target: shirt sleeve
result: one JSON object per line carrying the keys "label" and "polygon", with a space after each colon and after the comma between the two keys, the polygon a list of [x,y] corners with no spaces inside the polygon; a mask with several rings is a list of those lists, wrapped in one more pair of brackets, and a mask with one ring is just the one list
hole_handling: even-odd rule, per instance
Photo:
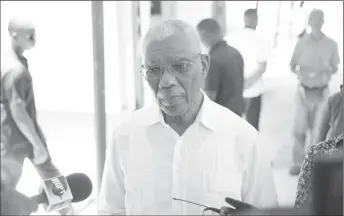
{"label": "shirt sleeve", "polygon": [[[278,205],[277,194],[274,181],[271,164],[268,156],[262,145],[264,143],[259,143],[258,139],[249,138],[253,144],[252,148],[249,150],[247,167],[244,174],[243,178],[242,197],[243,201],[251,204],[259,208],[266,208],[275,207]],[[257,134],[258,135],[253,137],[257,138],[259,135]]]}
{"label": "shirt sleeve", "polygon": [[292,55],[290,62],[290,69],[293,70],[294,70],[295,67],[298,63],[300,56],[301,44],[301,40],[298,40],[298,42],[296,44],[293,52]]}
{"label": "shirt sleeve", "polygon": [[118,145],[123,143],[119,143],[119,138],[115,134],[113,137],[113,141],[107,150],[105,164],[104,169],[101,186],[98,199],[98,212],[101,214],[120,214],[125,213],[125,197],[124,174],[120,163],[119,150]]}
{"label": "shirt sleeve", "polygon": [[[331,64],[332,68],[338,69],[338,65],[340,64],[340,60],[338,48],[338,45],[335,41],[334,43],[335,43],[334,49],[331,60]],[[337,71],[332,71],[335,72]]]}
{"label": "shirt sleeve", "polygon": [[22,103],[26,104],[26,99],[27,91],[30,89],[31,81],[28,76],[25,75],[25,72],[22,72],[20,68],[16,68],[14,69],[10,69],[10,71],[6,71],[5,74],[2,79],[2,84],[7,98],[10,104],[15,104]]}
{"label": "shirt sleeve", "polygon": [[265,62],[269,59],[271,51],[271,49],[269,43],[264,39],[266,38],[259,37],[258,39],[257,37],[258,48],[259,46],[258,50],[257,55],[258,53],[257,60],[260,63]]}

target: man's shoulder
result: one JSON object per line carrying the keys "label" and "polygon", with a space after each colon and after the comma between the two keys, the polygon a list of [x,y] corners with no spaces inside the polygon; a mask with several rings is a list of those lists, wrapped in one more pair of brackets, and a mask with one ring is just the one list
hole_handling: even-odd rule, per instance
{"label": "man's shoulder", "polygon": [[254,136],[258,134],[257,130],[253,127],[243,118],[239,116],[233,112],[229,109],[216,103],[212,101],[211,100],[212,105],[211,106],[212,111],[211,115],[214,121],[216,121],[220,128],[231,130],[232,134],[234,131],[240,135],[241,134],[252,135]]}
{"label": "man's shoulder", "polygon": [[116,128],[114,133],[116,134],[114,135],[129,135],[131,132],[143,127],[147,126],[150,121],[152,120],[155,110],[152,106],[148,106],[127,114],[121,114],[120,121],[119,119],[120,122]]}
{"label": "man's shoulder", "polygon": [[12,55],[8,54],[10,55],[4,56],[4,58],[2,60],[1,73],[1,77],[8,76],[6,75],[10,74],[10,76],[18,78],[27,76],[27,70],[23,64],[17,58]]}
{"label": "man's shoulder", "polygon": [[[220,132],[221,136],[227,136],[230,139],[234,138],[234,142],[233,144],[237,150],[239,155],[245,157],[249,155],[254,151],[259,150],[260,138],[257,130],[252,126],[243,118],[239,116],[227,108],[217,104],[214,104],[212,107],[213,113],[211,114],[213,119],[216,123],[216,125]],[[226,139],[225,137],[221,139]]]}
{"label": "man's shoulder", "polygon": [[234,47],[230,45],[226,44],[223,46],[210,54],[211,60],[212,61],[220,65],[225,65],[229,63],[230,62],[238,62],[238,58],[242,59],[242,56],[240,52]]}
{"label": "man's shoulder", "polygon": [[341,92],[337,92],[330,96],[328,100],[329,104],[334,104],[338,103],[338,101],[342,100],[343,95],[342,94]]}
{"label": "man's shoulder", "polygon": [[325,34],[324,38],[327,43],[333,48],[337,48],[338,44],[337,43],[334,39],[331,38],[326,35]]}
{"label": "man's shoulder", "polygon": [[31,79],[30,75],[26,69],[27,68],[23,67],[20,63],[16,63],[14,62],[12,63],[4,64],[1,69],[1,82],[4,86],[5,88],[6,86],[10,87],[21,81],[25,80],[29,80]]}

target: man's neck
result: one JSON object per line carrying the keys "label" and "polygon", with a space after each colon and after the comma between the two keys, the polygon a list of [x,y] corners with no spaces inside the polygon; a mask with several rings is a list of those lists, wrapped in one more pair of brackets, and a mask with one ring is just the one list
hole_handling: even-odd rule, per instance
{"label": "man's neck", "polygon": [[12,48],[15,53],[19,56],[22,56],[24,51],[24,49],[20,48],[22,47],[16,46],[13,42],[12,44]]}
{"label": "man's neck", "polygon": [[214,40],[210,49],[210,53],[213,49],[214,50],[215,47],[222,41],[224,40],[221,38],[216,38],[218,39]]}
{"label": "man's neck", "polygon": [[256,30],[256,27],[255,26],[251,26],[245,25],[244,29],[245,28],[252,29],[252,30]]}
{"label": "man's neck", "polygon": [[320,30],[312,30],[311,34],[314,38],[319,39],[323,37],[324,35],[322,31]]}
{"label": "man's neck", "polygon": [[204,97],[202,93],[201,91],[199,97],[194,104],[186,113],[179,116],[169,116],[165,114],[164,115],[166,123],[180,135],[182,135],[190,125],[192,125],[194,122],[203,103]]}

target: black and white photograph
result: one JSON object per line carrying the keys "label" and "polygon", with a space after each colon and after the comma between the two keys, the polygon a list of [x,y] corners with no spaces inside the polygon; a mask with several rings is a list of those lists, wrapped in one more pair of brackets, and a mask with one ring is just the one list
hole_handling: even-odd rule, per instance
{"label": "black and white photograph", "polygon": [[343,138],[344,128],[343,65],[343,1],[1,1],[1,126],[1,215],[302,215],[343,215]]}

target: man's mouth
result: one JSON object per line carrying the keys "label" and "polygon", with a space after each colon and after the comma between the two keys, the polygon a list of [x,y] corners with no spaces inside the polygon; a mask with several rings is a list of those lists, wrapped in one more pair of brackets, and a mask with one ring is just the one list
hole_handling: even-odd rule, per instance
{"label": "man's mouth", "polygon": [[183,102],[184,101],[184,97],[180,95],[176,96],[162,97],[158,97],[159,101],[160,101],[161,105],[166,106],[170,106],[177,105]]}

